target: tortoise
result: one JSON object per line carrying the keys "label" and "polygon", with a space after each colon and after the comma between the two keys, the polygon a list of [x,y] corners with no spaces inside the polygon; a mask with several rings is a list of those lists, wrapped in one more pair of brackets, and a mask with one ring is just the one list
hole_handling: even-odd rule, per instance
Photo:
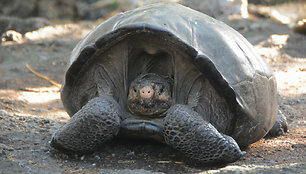
{"label": "tortoise", "polygon": [[131,137],[153,139],[167,144],[193,160],[200,163],[233,162],[244,156],[245,152],[241,150],[265,136],[277,121],[277,92],[276,81],[272,71],[265,61],[258,55],[250,43],[235,30],[223,23],[204,14],[178,4],[169,3],[158,3],[118,14],[99,25],[82,40],[77,45],[72,52],[61,93],[61,98],[64,106],[71,119],[54,134],[50,144],[57,149],[81,153],[92,152],[108,141],[117,137]]}

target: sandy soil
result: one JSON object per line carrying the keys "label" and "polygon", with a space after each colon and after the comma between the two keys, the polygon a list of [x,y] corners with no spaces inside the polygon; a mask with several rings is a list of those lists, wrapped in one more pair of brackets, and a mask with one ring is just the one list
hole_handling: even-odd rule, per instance
{"label": "sandy soil", "polygon": [[162,144],[157,143],[131,140],[114,140],[97,152],[90,155],[65,155],[50,148],[49,143],[52,134],[69,119],[63,108],[59,95],[59,88],[52,85],[45,80],[37,77],[26,68],[25,63],[29,65],[38,72],[51,78],[60,83],[63,79],[67,60],[71,51],[78,41],[95,26],[95,23],[88,22],[61,24],[41,29],[28,35],[28,39],[17,42],[3,42],[0,48],[0,173],[153,173],[157,172],[166,173],[266,173],[305,173],[306,151],[305,139],[306,127],[305,117],[306,83],[306,36],[294,33],[287,26],[265,18],[253,18],[248,20],[236,19],[225,21],[244,35],[256,48],[261,55],[269,62],[275,73],[280,93],[279,108],[286,117],[289,125],[289,131],[282,136],[271,139],[263,139],[251,145],[246,149],[247,155],[237,162],[225,166],[221,165],[207,166],[193,163],[174,150]]}

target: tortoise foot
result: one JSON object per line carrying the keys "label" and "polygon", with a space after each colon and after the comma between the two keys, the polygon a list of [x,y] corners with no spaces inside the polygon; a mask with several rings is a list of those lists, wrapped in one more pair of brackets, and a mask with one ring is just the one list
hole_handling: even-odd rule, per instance
{"label": "tortoise foot", "polygon": [[51,141],[51,146],[57,149],[61,150],[65,150],[79,152],[89,152],[94,150],[98,146],[111,139],[117,135],[119,131],[120,127],[120,108],[118,104],[112,97],[108,96],[98,97],[91,100],[76,113],[72,117],[71,119],[54,134]]}
{"label": "tortoise foot", "polygon": [[287,122],[287,121],[285,117],[279,109],[278,114],[278,116],[276,121],[273,126],[265,137],[266,138],[276,137],[284,134],[285,131],[286,133],[288,129]]}
{"label": "tortoise foot", "polygon": [[167,116],[165,117],[164,128],[163,134],[164,134],[165,141],[167,144],[180,151],[190,158],[199,162],[204,163],[227,162],[225,163],[233,162],[245,155],[245,152],[242,152],[237,144],[234,139],[228,136],[218,132],[216,128],[209,123],[203,120],[201,116],[196,112],[187,106],[183,105],[174,105],[169,111]]}

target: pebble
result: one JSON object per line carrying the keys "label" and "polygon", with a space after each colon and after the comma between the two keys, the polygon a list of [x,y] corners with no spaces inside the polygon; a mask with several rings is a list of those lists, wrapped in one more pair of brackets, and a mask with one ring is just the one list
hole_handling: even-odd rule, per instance
{"label": "pebble", "polygon": [[43,146],[40,148],[41,151],[46,152],[49,150],[47,147]]}
{"label": "pebble", "polygon": [[306,146],[305,144],[294,144],[290,147],[295,148],[305,148]]}
{"label": "pebble", "polygon": [[85,156],[83,156],[79,159],[84,160],[85,158]]}
{"label": "pebble", "polygon": [[95,158],[95,159],[100,160],[101,159],[100,156],[96,155]]}
{"label": "pebble", "polygon": [[37,112],[41,113],[45,111],[44,109],[40,109],[32,108],[31,111]]}
{"label": "pebble", "polygon": [[44,119],[43,118],[40,122],[40,124],[46,124],[50,123],[50,120]]}
{"label": "pebble", "polygon": [[22,115],[21,117],[20,115],[19,120],[24,121],[25,119]]}
{"label": "pebble", "polygon": [[27,163],[27,161],[26,160],[22,160],[18,162],[19,166],[21,167],[25,167]]}
{"label": "pebble", "polygon": [[125,155],[128,156],[134,156],[135,154],[135,152],[133,151],[130,152]]}
{"label": "pebble", "polygon": [[42,133],[44,132],[48,132],[49,131],[43,128],[38,128],[38,131]]}
{"label": "pebble", "polygon": [[9,126],[11,127],[15,127],[17,126],[13,123],[10,123]]}
{"label": "pebble", "polygon": [[0,150],[0,156],[2,156],[6,155],[5,151],[4,150]]}
{"label": "pebble", "polygon": [[0,143],[0,149],[10,151],[14,151],[15,149],[11,147],[4,144]]}
{"label": "pebble", "polygon": [[13,114],[9,113],[8,112],[4,110],[0,110],[0,116],[13,116]]}

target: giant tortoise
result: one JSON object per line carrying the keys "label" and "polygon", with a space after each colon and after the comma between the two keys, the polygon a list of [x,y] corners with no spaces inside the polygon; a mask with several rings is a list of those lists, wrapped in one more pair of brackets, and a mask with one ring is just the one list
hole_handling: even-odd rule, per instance
{"label": "giant tortoise", "polygon": [[264,137],[269,131],[277,120],[277,91],[275,77],[267,64],[256,52],[252,46],[243,36],[227,25],[206,15],[175,3],[158,3],[116,15],[101,24],[78,43],[72,52],[61,93],[63,104],[71,119],[54,134],[51,141],[51,145],[56,148],[80,153],[91,152],[115,137],[133,137],[153,139],[166,143],[197,162],[205,163],[216,162],[234,162],[246,154],[240,149]]}

